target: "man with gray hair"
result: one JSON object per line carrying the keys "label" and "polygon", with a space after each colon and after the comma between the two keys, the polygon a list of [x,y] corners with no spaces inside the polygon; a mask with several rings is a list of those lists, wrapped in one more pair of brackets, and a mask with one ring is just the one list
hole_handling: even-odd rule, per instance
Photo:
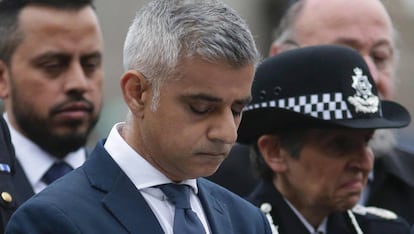
{"label": "man with gray hair", "polygon": [[13,216],[5,233],[168,233],[232,233],[243,234],[270,233],[270,227],[267,220],[260,210],[241,198],[225,189],[200,177],[213,174],[225,158],[236,139],[242,111],[250,100],[254,69],[259,57],[252,35],[246,24],[234,10],[217,0],[153,0],[140,10],[129,29],[124,46],[124,63],[125,71],[120,80],[123,96],[129,110],[125,121],[115,125],[106,140],[100,141],[84,165],[56,182],[21,206]]}

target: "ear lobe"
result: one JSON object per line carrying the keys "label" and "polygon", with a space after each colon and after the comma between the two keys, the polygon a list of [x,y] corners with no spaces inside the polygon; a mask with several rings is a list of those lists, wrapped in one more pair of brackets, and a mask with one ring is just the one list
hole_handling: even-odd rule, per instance
{"label": "ear lobe", "polygon": [[9,86],[10,78],[8,66],[4,63],[6,62],[0,60],[0,98],[2,99],[6,99],[9,95]]}
{"label": "ear lobe", "polygon": [[282,153],[282,149],[280,144],[280,140],[278,136],[272,135],[263,135],[257,140],[258,147],[262,155],[264,160],[268,166],[273,170],[271,171],[277,172],[277,173],[286,171],[287,169],[286,158],[285,160],[286,155]]}
{"label": "ear lobe", "polygon": [[135,115],[142,115],[145,105],[148,100],[146,93],[150,90],[148,82],[142,74],[137,71],[133,70],[128,70],[121,78],[121,88],[124,99],[131,112]]}

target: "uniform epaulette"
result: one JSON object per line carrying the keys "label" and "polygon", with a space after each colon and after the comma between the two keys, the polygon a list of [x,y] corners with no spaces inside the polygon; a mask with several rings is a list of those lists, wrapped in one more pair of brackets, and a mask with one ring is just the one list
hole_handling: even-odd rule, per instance
{"label": "uniform epaulette", "polygon": [[371,214],[382,218],[391,220],[396,219],[399,217],[393,212],[389,210],[381,208],[375,207],[367,207],[359,205],[357,205],[351,210],[355,213],[361,215]]}
{"label": "uniform epaulette", "polygon": [[271,228],[272,234],[279,234],[278,227],[279,226],[275,225],[272,217],[270,213],[272,210],[272,205],[269,203],[266,202],[261,204],[260,209],[265,215],[269,223]]}

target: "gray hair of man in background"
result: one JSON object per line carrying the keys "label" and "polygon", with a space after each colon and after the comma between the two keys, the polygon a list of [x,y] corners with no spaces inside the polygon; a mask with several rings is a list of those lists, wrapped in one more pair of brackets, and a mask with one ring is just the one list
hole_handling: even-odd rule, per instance
{"label": "gray hair of man in background", "polygon": [[[295,33],[295,29],[294,24],[299,17],[303,10],[306,0],[299,0],[292,4],[288,9],[278,25],[274,31],[274,39],[273,43],[285,46],[284,49],[285,50],[291,49],[299,47],[295,39],[296,38]],[[394,86],[398,83],[398,79],[396,75],[395,72],[400,56],[399,57],[400,52],[397,45],[400,41],[399,34],[397,30],[393,25],[392,30],[392,39],[393,39],[392,43],[394,55],[393,58],[393,65],[394,71],[393,69],[392,77],[394,82]]]}
{"label": "gray hair of man in background", "polygon": [[183,59],[194,58],[200,58],[212,62],[223,61],[236,68],[251,64],[257,65],[260,59],[253,37],[246,22],[231,8],[220,1],[214,0],[161,0],[153,1],[137,12],[135,19],[129,29],[124,45],[124,70],[134,69],[142,73],[151,84],[154,92],[154,96],[152,109],[156,111],[159,95],[159,88],[165,80],[180,72],[178,67]]}
{"label": "gray hair of man in background", "polygon": [[[306,0],[295,1],[291,6],[286,12],[275,31],[275,35],[273,43],[279,45],[281,51],[283,51],[297,48],[301,46],[298,42],[296,33],[298,29],[295,27],[295,23],[301,15],[305,8]],[[370,143],[371,146],[374,151],[376,157],[380,157],[386,155],[393,148],[396,143],[396,138],[393,130],[387,129],[381,129],[377,130],[373,138]],[[394,25],[390,25],[392,26],[391,44],[393,55],[390,67],[391,69],[391,84],[393,90],[397,86],[398,80],[396,73],[396,69],[398,64],[399,56],[399,52],[397,44],[399,40],[399,35]]]}

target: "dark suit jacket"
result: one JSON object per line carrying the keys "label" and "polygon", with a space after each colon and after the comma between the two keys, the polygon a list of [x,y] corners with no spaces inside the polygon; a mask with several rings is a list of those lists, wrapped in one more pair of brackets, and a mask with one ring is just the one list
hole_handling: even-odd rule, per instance
{"label": "dark suit jacket", "polygon": [[[272,217],[274,223],[278,228],[280,234],[309,234],[309,232],[304,225],[285,201],[280,193],[275,188],[271,182],[265,181],[261,181],[250,196],[247,199],[257,206],[261,206],[264,203],[269,203],[272,207],[270,214]],[[410,230],[410,226],[403,219],[386,219],[379,216],[368,213],[364,215],[354,213],[356,219],[364,234],[400,234],[404,233],[408,234]],[[327,234],[356,234],[355,229],[351,221],[346,212],[337,212],[329,215],[327,226]]]}
{"label": "dark suit jacket", "polygon": [[[1,130],[0,137],[0,164],[5,162],[10,164],[13,173],[0,173],[0,192],[7,192],[11,195],[12,199],[11,203],[5,201],[1,199],[0,214],[1,221],[0,226],[0,233],[4,233],[5,227],[14,211],[18,208],[18,206],[26,201],[35,194],[33,188],[28,179],[21,165],[15,156],[14,148],[11,142],[10,133],[7,124],[1,116],[0,123]],[[86,158],[89,153],[89,148],[85,148],[85,152]]]}
{"label": "dark suit jacket", "polygon": [[[29,200],[18,209],[12,217],[5,233],[58,233],[62,234],[69,233],[109,233],[113,234],[134,233],[162,234],[163,231],[151,209],[133,183],[124,173],[105,150],[102,141],[97,144],[95,149],[84,165],[63,177]],[[198,179],[199,197],[205,211],[212,233],[225,234],[235,233],[240,234],[270,233],[268,222],[261,211],[246,201],[225,189],[204,179]]]}
{"label": "dark suit jacket", "polygon": [[400,147],[396,147],[390,154],[385,157],[376,158],[374,166],[374,180],[371,186],[371,190],[366,203],[367,206],[375,206],[385,208],[393,211],[407,220],[410,224],[414,224],[414,153],[404,150]]}
{"label": "dark suit jacket", "polygon": [[14,149],[12,144],[8,127],[3,117],[0,117],[0,163],[2,164],[2,168],[0,171],[0,232],[4,233],[5,226],[11,215],[15,210],[17,208],[18,204],[16,197],[16,190],[12,180],[16,170],[14,169],[15,156]]}
{"label": "dark suit jacket", "polygon": [[1,202],[1,213],[0,213],[2,224],[1,222],[0,232],[3,233],[8,222],[13,213],[18,207],[21,204],[34,195],[33,189],[25,173],[20,164],[13,153],[13,159],[11,163],[13,166],[13,175],[8,175],[0,174],[0,186],[1,192],[7,192],[11,195],[12,199],[12,203],[8,203],[3,200]]}
{"label": "dark suit jacket", "polygon": [[[32,186],[29,181],[24,170],[19,161],[18,159],[14,160],[14,173],[13,177],[10,178],[10,180],[13,185],[15,189],[15,200],[16,200],[18,204],[22,204],[35,194],[35,193]],[[87,148],[85,148],[85,153],[86,159],[91,152],[91,149]]]}

